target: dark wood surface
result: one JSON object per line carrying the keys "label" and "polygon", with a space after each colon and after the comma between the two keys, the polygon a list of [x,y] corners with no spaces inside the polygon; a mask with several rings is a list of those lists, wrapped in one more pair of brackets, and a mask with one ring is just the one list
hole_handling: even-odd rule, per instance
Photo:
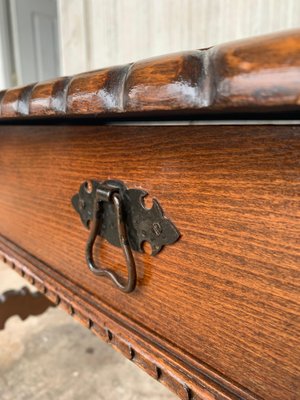
{"label": "dark wood surface", "polygon": [[[299,126],[127,126],[97,125],[101,119],[166,117],[191,119],[206,116],[260,115],[263,119],[269,114],[272,118],[297,116],[300,104],[300,31],[296,30],[158,58],[54,80],[0,92],[0,256],[13,268],[87,327],[185,400],[239,399],[298,400],[300,391],[300,299],[299,240],[300,228],[299,199],[300,187]],[[148,206],[155,197],[181,233],[181,239],[152,258],[149,254],[135,254],[138,276],[137,289],[131,294],[120,293],[108,280],[93,276],[85,264],[84,250],[88,234],[71,205],[71,198],[85,179],[104,180],[112,178],[123,180],[129,187],[142,188],[149,192]],[[96,260],[120,273],[125,274],[124,260],[120,250],[99,239],[96,248]],[[67,117],[74,125],[68,125],[57,117]],[[47,124],[52,121],[53,125],[36,125],[39,118]],[[73,117],[91,117],[77,120]]]}
{"label": "dark wood surface", "polygon": [[201,115],[211,113],[259,113],[271,111],[300,111],[300,29],[261,37],[243,40],[202,50],[191,51],[163,56],[122,66],[100,70],[12,89],[0,93],[0,118],[5,119],[24,117],[44,117],[48,118],[60,116],[96,116],[106,118],[126,117],[144,115],[145,112],[155,115],[172,117],[180,115]]}
{"label": "dark wood surface", "polygon": [[[299,243],[300,225],[299,214],[300,126],[185,126],[155,127],[105,126],[1,126],[0,130],[1,155],[0,160],[0,232],[2,236],[0,248],[10,262],[27,276],[34,276],[37,287],[48,288],[49,297],[53,296],[74,315],[83,315],[81,320],[88,326],[94,323],[100,336],[121,341],[116,347],[123,349],[129,358],[136,358],[136,362],[175,391],[183,399],[235,398],[297,399],[300,391],[300,297]],[[88,178],[105,179],[112,178],[121,179],[131,187],[140,187],[159,200],[167,216],[176,224],[182,235],[179,241],[167,247],[156,257],[135,253],[138,272],[138,289],[130,295],[121,293],[107,280],[94,276],[88,271],[84,257],[84,248],[88,234],[71,205],[71,198],[78,190],[80,183]],[[123,274],[125,270],[121,250],[99,240],[97,244],[97,255],[104,264]]]}

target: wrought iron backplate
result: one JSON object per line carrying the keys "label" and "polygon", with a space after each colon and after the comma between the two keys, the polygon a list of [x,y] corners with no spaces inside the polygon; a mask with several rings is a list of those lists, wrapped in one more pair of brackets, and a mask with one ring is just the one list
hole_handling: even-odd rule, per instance
{"label": "wrought iron backplate", "polygon": [[[83,224],[88,228],[94,214],[95,200],[97,190],[104,185],[115,188],[119,194],[123,204],[123,217],[126,227],[130,247],[133,250],[143,253],[143,242],[150,242],[152,249],[152,256],[156,255],[164,245],[173,244],[181,235],[175,226],[169,219],[165,217],[162,209],[157,200],[153,199],[153,204],[150,209],[145,207],[144,198],[148,193],[141,189],[128,189],[123,182],[116,180],[98,181],[92,180],[84,182],[81,186],[78,193],[73,196],[72,203],[75,209],[79,214]],[[102,222],[98,234],[112,244],[121,248],[117,226],[117,219],[115,213],[115,209],[112,202],[108,201],[102,204],[101,218]]]}

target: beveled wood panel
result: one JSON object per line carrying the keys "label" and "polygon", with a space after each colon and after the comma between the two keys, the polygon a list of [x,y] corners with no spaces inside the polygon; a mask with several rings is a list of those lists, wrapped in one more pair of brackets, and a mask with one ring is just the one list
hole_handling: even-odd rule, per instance
{"label": "beveled wood panel", "polygon": [[[65,277],[75,292],[88,294],[92,302],[104,308],[113,316],[180,360],[179,364],[210,377],[215,382],[221,382],[232,394],[242,390],[245,398],[261,397],[265,399],[296,399],[299,392],[300,287],[299,216],[300,128],[296,126],[187,126],[183,127],[43,126],[4,126],[0,127],[1,156],[0,233]],[[131,187],[141,187],[158,199],[166,213],[180,230],[182,237],[176,244],[167,247],[156,257],[135,253],[138,272],[138,289],[130,295],[121,293],[106,280],[92,276],[85,263],[84,250],[88,232],[82,225],[70,202],[81,182],[88,178],[105,179],[112,178],[121,179]],[[125,270],[121,251],[99,240],[97,244],[97,260],[123,274]]]}
{"label": "beveled wood panel", "polygon": [[70,117],[91,115],[104,118],[145,116],[147,112],[166,117],[185,115],[194,116],[212,113],[229,113],[273,111],[298,111],[300,107],[300,29],[266,36],[239,41],[206,49],[172,54],[117,67],[109,68],[18,88],[9,89],[0,93],[0,118],[5,119],[23,117],[45,117],[66,116]]}

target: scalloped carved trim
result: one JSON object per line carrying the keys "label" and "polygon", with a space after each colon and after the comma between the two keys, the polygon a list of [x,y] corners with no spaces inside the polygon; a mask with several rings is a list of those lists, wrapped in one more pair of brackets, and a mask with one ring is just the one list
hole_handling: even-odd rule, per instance
{"label": "scalloped carved trim", "polygon": [[[0,259],[32,284],[52,302],[63,309],[95,334],[145,371],[152,377],[166,386],[182,400],[236,400],[240,399],[255,400],[257,397],[228,383],[228,388],[218,384],[209,377],[200,375],[196,378],[191,371],[187,370],[179,363],[169,358],[164,354],[163,349],[157,349],[155,345],[146,342],[135,333],[117,323],[112,316],[104,315],[99,309],[86,304],[75,294],[51,277],[46,275],[44,271],[23,256],[27,253],[22,250],[18,251],[16,246],[12,245],[13,249],[7,246],[8,241],[0,236]],[[29,254],[27,258],[33,258]],[[38,265],[41,262],[37,260]]]}
{"label": "scalloped carved trim", "polygon": [[163,117],[177,115],[194,116],[212,112],[222,114],[238,112],[249,113],[253,112],[300,111],[300,29],[282,33],[238,41],[206,49],[190,51],[157,57],[131,64],[98,70],[69,77],[65,77],[0,92],[0,119],[27,117],[37,118],[44,117],[48,118],[62,116],[77,117],[91,115],[107,118],[115,117],[120,114],[127,117],[159,115]]}

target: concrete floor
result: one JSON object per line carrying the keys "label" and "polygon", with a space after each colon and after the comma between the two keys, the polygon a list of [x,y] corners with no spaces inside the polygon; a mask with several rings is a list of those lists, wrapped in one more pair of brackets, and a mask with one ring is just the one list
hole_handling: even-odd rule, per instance
{"label": "concrete floor", "polygon": [[[52,308],[42,315],[37,317],[30,317],[23,322],[16,316],[9,319],[6,324],[5,330],[0,331],[0,400],[6,400],[117,400],[173,400],[178,399],[173,394],[107,345],[89,331],[81,326],[68,315],[59,309]],[[17,289],[28,284],[12,270],[0,263],[0,293],[10,289]]]}

